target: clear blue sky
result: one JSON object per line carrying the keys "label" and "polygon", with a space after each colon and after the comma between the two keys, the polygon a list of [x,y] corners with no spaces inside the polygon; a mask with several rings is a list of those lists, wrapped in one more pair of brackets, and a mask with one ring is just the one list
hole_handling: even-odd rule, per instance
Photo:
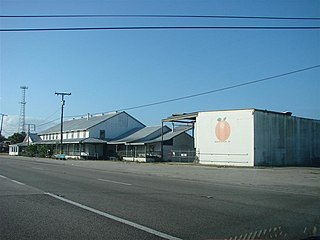
{"label": "clear blue sky", "polygon": [[[145,30],[101,31],[34,32],[0,32],[0,112],[9,115],[5,121],[3,134],[8,135],[18,129],[17,120],[20,110],[21,93],[20,86],[25,85],[29,87],[26,96],[26,114],[28,123],[39,123],[59,118],[60,98],[54,95],[55,91],[71,92],[72,96],[66,97],[65,115],[69,116],[90,113],[105,112],[184,96],[221,88],[320,64],[320,30]],[[320,17],[320,1],[269,0],[263,1],[213,1],[146,0],[142,1],[130,0],[105,1],[89,0],[0,0],[0,15],[90,14],[158,14],[267,16],[290,17]],[[147,125],[159,125],[162,119],[174,113],[226,109],[255,108],[279,111],[291,111],[296,116],[320,119],[320,68],[252,85],[161,105],[128,111],[132,115]],[[8,19],[0,18],[0,28],[98,27],[115,26],[281,26],[320,26],[320,21],[305,21],[188,19],[135,19],[131,18],[49,19]]]}

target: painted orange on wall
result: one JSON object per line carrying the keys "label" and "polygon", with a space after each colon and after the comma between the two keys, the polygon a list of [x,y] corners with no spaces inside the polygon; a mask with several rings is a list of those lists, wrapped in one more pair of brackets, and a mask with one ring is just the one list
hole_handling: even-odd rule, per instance
{"label": "painted orange on wall", "polygon": [[231,131],[229,123],[226,121],[226,117],[223,119],[219,118],[217,119],[218,123],[216,125],[215,130],[215,134],[218,140],[222,142],[226,141],[230,136]]}

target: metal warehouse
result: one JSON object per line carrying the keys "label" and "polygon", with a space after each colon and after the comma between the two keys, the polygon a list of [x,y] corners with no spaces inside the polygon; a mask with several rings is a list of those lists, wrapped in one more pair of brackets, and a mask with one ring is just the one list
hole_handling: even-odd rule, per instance
{"label": "metal warehouse", "polygon": [[320,120],[308,119],[294,116],[289,112],[277,112],[255,109],[243,109],[241,110],[234,110],[212,111],[173,115],[168,118],[163,120],[163,122],[176,122],[192,124],[195,128],[195,140],[196,156],[199,163],[204,164],[240,166],[320,166]]}

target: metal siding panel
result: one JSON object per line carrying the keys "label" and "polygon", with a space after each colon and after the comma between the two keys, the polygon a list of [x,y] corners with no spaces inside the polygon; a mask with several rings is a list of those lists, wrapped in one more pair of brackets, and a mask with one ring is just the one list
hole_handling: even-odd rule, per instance
{"label": "metal siding panel", "polygon": [[302,166],[315,165],[319,164],[320,154],[318,149],[320,148],[319,140],[320,136],[320,121],[316,120],[294,117],[282,114],[259,111],[255,113],[255,134],[254,138],[255,144],[255,165],[280,166]]}
{"label": "metal siding panel", "polygon": [[257,111],[255,114],[255,165],[266,165],[271,166],[278,165],[282,165],[284,161],[285,153],[285,139],[283,138],[284,134],[283,123],[283,115],[274,114],[269,112],[265,112]]}

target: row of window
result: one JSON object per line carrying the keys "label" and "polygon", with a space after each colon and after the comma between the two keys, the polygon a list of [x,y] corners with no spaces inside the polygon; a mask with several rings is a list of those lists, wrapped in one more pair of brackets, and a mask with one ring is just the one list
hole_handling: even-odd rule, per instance
{"label": "row of window", "polygon": [[[89,137],[89,132],[85,131],[75,131],[63,133],[63,139],[72,139],[85,138]],[[44,140],[59,140],[60,138],[60,134],[58,133],[53,133],[51,134],[45,134],[41,136],[41,139]]]}
{"label": "row of window", "polygon": [[19,150],[20,149],[16,146],[10,146],[10,152],[18,152]]}

